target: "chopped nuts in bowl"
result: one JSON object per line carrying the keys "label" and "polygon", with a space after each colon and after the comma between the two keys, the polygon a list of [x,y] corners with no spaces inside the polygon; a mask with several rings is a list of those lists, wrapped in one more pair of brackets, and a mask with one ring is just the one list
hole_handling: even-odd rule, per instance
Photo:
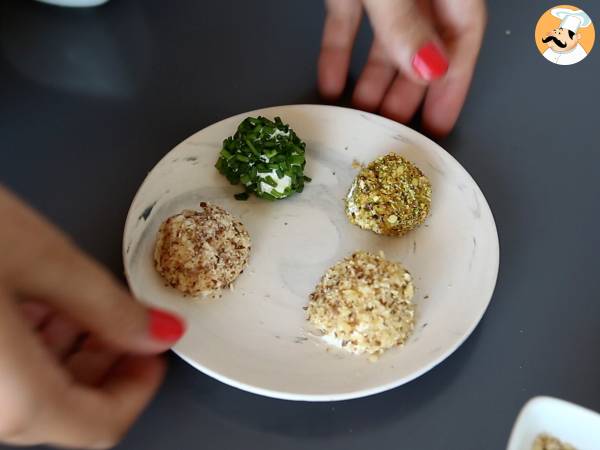
{"label": "chopped nuts in bowl", "polygon": [[555,398],[540,396],[532,399],[527,402],[519,413],[512,430],[508,445],[507,450],[592,450],[600,449],[600,414],[569,402]]}

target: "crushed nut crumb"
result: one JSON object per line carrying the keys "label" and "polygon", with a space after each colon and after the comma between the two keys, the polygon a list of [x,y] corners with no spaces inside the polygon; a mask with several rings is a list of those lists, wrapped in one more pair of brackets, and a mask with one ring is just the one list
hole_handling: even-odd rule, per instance
{"label": "crushed nut crumb", "polygon": [[250,236],[242,223],[237,220],[221,207],[202,202],[200,211],[186,210],[167,219],[160,227],[154,253],[154,261],[156,269],[170,286],[192,296],[202,295],[206,296],[219,294],[221,290],[228,287],[233,290],[232,282],[241,274],[248,264],[251,245]]}
{"label": "crushed nut crumb", "polygon": [[366,353],[374,360],[387,349],[404,344],[412,332],[415,322],[414,304],[411,302],[414,292],[411,276],[400,264],[363,251],[359,251],[331,267],[324,275],[310,296],[308,307],[308,320],[316,326],[324,335],[325,340],[333,343],[353,353]]}

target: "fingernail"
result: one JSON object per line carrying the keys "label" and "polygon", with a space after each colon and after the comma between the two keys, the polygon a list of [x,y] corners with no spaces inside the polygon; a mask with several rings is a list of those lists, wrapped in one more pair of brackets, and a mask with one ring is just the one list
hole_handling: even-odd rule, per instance
{"label": "fingernail", "polygon": [[159,341],[168,342],[173,342],[178,340],[184,334],[185,328],[184,322],[178,317],[168,312],[156,309],[150,309],[149,316],[149,331],[152,337]]}
{"label": "fingernail", "polygon": [[429,42],[420,48],[413,58],[412,65],[418,76],[427,81],[432,81],[441,77],[447,72],[448,66],[448,61],[437,45],[432,42]]}

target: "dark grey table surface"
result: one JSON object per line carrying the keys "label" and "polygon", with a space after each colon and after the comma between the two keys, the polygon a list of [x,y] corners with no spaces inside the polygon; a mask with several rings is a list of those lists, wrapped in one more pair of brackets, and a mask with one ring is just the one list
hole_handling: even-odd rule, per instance
{"label": "dark grey table surface", "polygon": [[[489,309],[474,333],[458,351],[432,371],[404,386],[369,398],[337,403],[295,403],[259,397],[221,384],[171,356],[169,374],[158,396],[118,448],[135,450],[170,449],[360,449],[463,450],[504,449],[516,413],[528,398],[541,394],[554,395],[600,411],[600,264],[599,201],[600,197],[599,48],[577,66],[559,67],[546,62],[534,48],[533,31],[537,18],[553,2],[514,0],[490,3],[489,25],[469,98],[454,133],[441,144],[462,163],[483,189],[497,221],[501,246],[501,264],[497,287]],[[100,9],[74,11],[40,5],[28,0],[0,0],[0,181],[16,191],[74,237],[81,246],[119,275],[122,271],[120,240],[128,205],[146,173],[173,146],[197,130],[230,115],[270,105],[320,102],[316,89],[316,63],[324,14],[321,0],[281,1],[114,0]],[[356,80],[372,35],[366,25],[361,30],[351,73]],[[600,4],[581,0],[577,4],[600,21]]]}

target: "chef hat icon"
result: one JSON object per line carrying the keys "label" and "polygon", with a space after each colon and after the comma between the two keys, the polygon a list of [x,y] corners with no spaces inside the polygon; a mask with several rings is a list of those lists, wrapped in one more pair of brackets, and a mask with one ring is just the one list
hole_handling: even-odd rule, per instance
{"label": "chef hat icon", "polygon": [[581,28],[585,28],[589,26],[592,22],[590,18],[584,11],[580,10],[573,10],[566,8],[555,8],[551,10],[551,14],[556,17],[561,19],[560,27],[564,29],[569,30],[575,33]]}

